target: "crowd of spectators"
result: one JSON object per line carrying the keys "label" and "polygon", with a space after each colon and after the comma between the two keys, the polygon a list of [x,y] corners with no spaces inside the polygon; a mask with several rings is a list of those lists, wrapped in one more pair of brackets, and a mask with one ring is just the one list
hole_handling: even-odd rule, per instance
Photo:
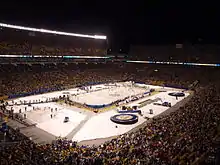
{"label": "crowd of spectators", "polygon": [[[67,65],[63,64],[53,65],[39,65],[41,64],[32,66],[26,65],[20,65],[16,66],[12,65],[3,65],[0,69],[0,84],[1,82],[0,91],[0,95],[10,95],[31,92],[29,93],[39,92],[39,90],[44,89],[47,91],[51,89],[58,90],[62,89],[66,87],[72,87],[78,85],[82,85],[88,83],[110,82],[115,81],[132,80],[157,85],[170,85],[178,87],[186,87],[194,81],[199,79],[200,83],[206,84],[211,81],[216,81],[218,78],[218,73],[215,68],[180,68],[172,66],[150,66],[141,70],[135,67],[142,67],[138,65],[129,64],[122,67],[120,65],[116,64],[72,64]],[[203,76],[200,76],[202,72]],[[173,70],[172,72],[169,70]]]}
{"label": "crowd of spectators", "polygon": [[220,72],[213,68],[190,68],[153,66],[143,67],[139,65],[128,64],[122,67],[115,64],[103,65],[88,64],[74,65],[63,66],[13,66],[1,68],[1,74],[6,76],[1,76],[1,91],[2,95],[8,95],[20,92],[29,92],[38,90],[40,88],[48,88],[69,86],[82,84],[90,82],[101,82],[132,79],[157,85],[168,84],[186,87],[194,81],[199,80],[201,85],[194,89],[194,93],[192,99],[178,110],[166,116],[157,118],[134,132],[125,134],[104,143],[98,146],[80,146],[75,142],[64,139],[57,139],[51,144],[42,145],[36,144],[29,139],[20,134],[18,130],[14,130],[10,128],[9,137],[13,144],[0,146],[0,161],[2,165],[37,165],[41,164],[56,165],[74,164],[85,165],[99,164],[118,165],[147,164],[151,165],[180,164],[185,165],[190,164],[206,164],[213,163],[212,155],[216,152],[217,146],[216,142],[219,136],[220,108],[220,87],[217,81],[216,75]]}
{"label": "crowd of spectators", "polygon": [[30,32],[12,29],[6,28],[0,28],[0,55],[27,55],[32,56],[36,55],[41,56],[76,56],[80,55],[93,56],[102,56],[106,54],[106,40],[99,40],[84,38],[77,37],[59,36],[56,35],[37,32]]}
{"label": "crowd of spectators", "polygon": [[[194,90],[193,95],[189,102],[170,114],[153,119],[151,122],[146,123],[140,128],[135,131],[121,135],[98,146],[82,146],[73,141],[61,138],[57,139],[51,144],[37,144],[20,133],[19,129],[15,129],[9,127],[8,132],[4,135],[0,133],[0,137],[4,136],[5,139],[0,143],[0,165],[66,165],[70,164],[83,165],[97,165],[101,164],[112,165],[164,165],[177,164],[184,165],[207,164],[213,164],[216,153],[219,145],[220,101],[219,68],[203,67],[186,67],[163,65],[129,64],[119,64],[115,63],[107,64],[47,64],[42,62],[42,64],[30,65],[13,64],[0,66],[0,98],[6,98],[3,96],[11,96],[27,94],[35,94],[68,88],[81,85],[119,81],[133,80],[137,82],[143,82],[149,84],[186,88],[196,81],[200,83]],[[76,55],[97,56],[101,56],[106,55],[106,41],[64,36],[59,36],[44,33],[30,32],[5,28],[0,28],[0,55],[9,55],[72,56]],[[178,48],[174,45],[166,46],[133,47],[130,54],[133,59],[138,54],[139,60],[149,60],[191,62],[203,62],[210,63],[219,61],[219,57],[214,55],[219,54],[219,47],[215,45],[184,45]],[[0,58],[1,62],[7,60],[11,63],[16,62],[17,58]],[[60,59],[51,59],[54,61]]]}
{"label": "crowd of spectators", "polygon": [[[41,66],[43,65],[29,66],[15,66],[11,65],[1,68],[1,75],[0,80],[1,84],[0,91],[1,95],[7,95],[23,93],[29,92],[31,93],[35,91],[37,92],[41,89],[55,89],[57,90],[62,89],[65,87],[73,87],[77,85],[82,85],[89,82],[94,83],[105,82],[109,81],[111,82],[116,80],[120,80],[125,76],[121,75],[124,73],[117,69],[107,68],[108,66],[103,65],[87,64],[83,64],[79,65],[73,64],[68,66],[64,65],[49,65]],[[116,75],[113,71],[112,73],[113,69],[118,73]],[[102,70],[103,67],[106,67],[105,71]],[[89,67],[91,69],[85,69]]]}

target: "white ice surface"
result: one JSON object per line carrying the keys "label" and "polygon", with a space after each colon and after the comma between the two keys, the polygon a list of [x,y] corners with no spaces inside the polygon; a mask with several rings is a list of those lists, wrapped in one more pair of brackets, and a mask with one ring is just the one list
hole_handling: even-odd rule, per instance
{"label": "white ice surface", "polygon": [[[79,108],[75,108],[64,106],[54,103],[47,103],[43,104],[35,104],[33,105],[37,110],[34,111],[32,107],[27,106],[27,110],[26,114],[28,119],[37,124],[37,128],[38,127],[56,136],[60,136],[65,137],[85,119],[88,114],[85,110]],[[72,139],[79,141],[99,138],[103,138],[122,134],[141,124],[145,121],[144,117],[148,117],[151,118],[163,112],[170,107],[157,106],[152,103],[141,108],[143,116],[138,115],[139,117],[139,121],[132,125],[123,125],[116,124],[110,121],[110,117],[116,114],[118,114],[116,110],[112,110],[92,116],[79,130]],[[87,93],[83,90],[78,90],[79,93],[84,93],[79,97],[77,101],[85,102],[88,104],[105,104],[130,95],[140,93],[147,90],[139,88],[135,88],[134,87],[132,91],[129,87],[114,87],[111,89],[104,89],[100,91],[95,92]],[[171,102],[172,106],[183,99],[185,97],[179,97],[177,101],[175,97],[167,95],[170,92],[178,92],[182,89],[166,88],[162,88],[168,92],[163,92],[138,100],[129,104],[137,104],[145,100],[150,99],[161,98],[163,102]],[[56,97],[65,93],[73,94],[77,93],[77,89],[72,89],[68,90],[55,92],[15,99],[15,102],[19,102],[19,100],[31,100],[44,99],[52,97]],[[19,112],[20,108],[24,114],[24,105],[20,106],[13,106],[15,112]],[[49,107],[53,109],[55,117],[52,120],[50,116],[51,112]],[[96,86],[92,86],[92,89],[106,88],[102,85],[98,85]],[[70,123],[63,123],[64,118],[68,116],[70,119]],[[116,94],[120,94],[120,96],[114,97],[110,96],[109,93]],[[153,115],[149,114],[149,109],[153,109]],[[187,98],[190,93],[185,92]],[[56,112],[54,111],[57,106],[58,111]],[[150,88],[154,88],[154,86],[149,86]],[[114,127],[117,125],[118,128]],[[159,88],[158,86],[155,88]]]}
{"label": "white ice surface", "polygon": [[[59,136],[64,137],[68,135],[85,117],[86,116],[79,113],[80,112],[75,112],[71,110],[62,110],[58,112],[55,117],[51,119],[49,114],[47,114],[47,118],[44,122],[36,124],[38,125],[36,126],[56,136]],[[69,117],[69,122],[65,123],[63,122],[65,117]]]}
{"label": "white ice surface", "polygon": [[138,88],[132,88],[132,89],[129,87],[116,87],[109,89],[105,89],[89,93],[82,94],[76,97],[72,97],[71,100],[82,103],[82,104],[85,103],[91,105],[95,105],[110,104],[110,103],[119,99],[122,99],[128,96],[143,93],[147,91],[146,89]]}
{"label": "white ice surface", "polygon": [[[78,108],[74,108],[64,107],[58,104],[54,103],[42,103],[44,104],[39,104],[31,106],[32,107],[26,106],[27,110],[26,114],[29,121],[30,121],[38,127],[47,132],[54,135],[55,136],[59,136],[64,137],[68,135],[86,116],[87,115],[83,113],[86,112]],[[19,112],[19,109],[21,109],[23,114],[25,113],[24,107],[26,107],[23,105],[21,106],[14,106],[14,112],[17,113]],[[65,123],[63,122],[65,117],[69,117],[69,122]],[[51,120],[51,113],[54,116]],[[53,112],[51,112],[51,108],[53,108]],[[35,107],[35,110],[33,110],[33,107]],[[55,111],[55,108],[57,108],[57,111]]]}
{"label": "white ice surface", "polygon": [[[119,135],[127,132],[146,121],[147,120],[143,117],[147,117],[151,118],[167,110],[169,107],[158,106],[151,103],[141,108],[141,110],[143,114],[143,116],[141,116],[137,114],[140,120],[136,123],[131,125],[122,125],[114,123],[110,120],[110,117],[114,115],[119,114],[116,110],[111,110],[107,112],[98,114],[90,119],[77,133],[73,138],[72,140],[80,141],[93,139],[102,138]],[[141,100],[136,101],[136,102],[140,102],[144,100],[150,99],[154,99],[158,97],[161,98],[163,102],[169,102],[173,105],[182,100],[185,97],[181,97],[176,100],[176,98],[167,94],[171,91],[167,92],[162,92],[152,96],[150,96]],[[149,109],[153,109],[153,114],[149,114]],[[186,93],[185,93],[187,97],[190,94]],[[173,89],[172,92],[176,92]]]}

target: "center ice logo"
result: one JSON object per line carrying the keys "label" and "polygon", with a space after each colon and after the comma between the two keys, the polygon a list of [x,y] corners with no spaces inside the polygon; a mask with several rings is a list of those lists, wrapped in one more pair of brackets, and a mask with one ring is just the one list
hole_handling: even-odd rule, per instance
{"label": "center ice logo", "polygon": [[130,115],[120,115],[122,116],[117,116],[117,119],[122,120],[130,120],[134,117]]}

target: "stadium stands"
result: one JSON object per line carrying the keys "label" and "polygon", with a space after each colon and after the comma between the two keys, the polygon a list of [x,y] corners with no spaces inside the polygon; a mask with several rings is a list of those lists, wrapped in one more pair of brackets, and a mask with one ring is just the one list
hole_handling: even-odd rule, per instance
{"label": "stadium stands", "polygon": [[209,44],[193,44],[195,45],[189,44],[182,44],[182,47],[178,47],[174,44],[169,44],[171,45],[158,45],[140,46],[132,45],[130,49],[130,55],[133,59],[138,60],[159,61],[167,61],[184,62],[188,62],[209,63],[220,63],[220,59],[218,55],[220,52],[220,47],[219,45]]}
{"label": "stadium stands", "polygon": [[106,54],[107,45],[106,40],[103,40],[87,38],[67,36],[62,36],[54,34],[50,34],[38,32],[34,32],[26,31],[15,29],[0,27],[0,55],[27,55],[32,56],[36,55],[41,56],[105,56]]}
{"label": "stadium stands", "polygon": [[[36,144],[31,140],[21,134],[19,129],[15,130],[11,128],[3,135],[5,139],[1,142],[0,149],[0,165],[66,165],[72,164],[77,165],[99,165],[103,164],[110,165],[163,165],[178,164],[182,165],[209,164],[213,164],[219,143],[220,103],[219,68],[212,67],[169,65],[141,64],[131,63],[114,63],[110,62],[101,64],[90,63],[68,64],[60,63],[56,65],[47,63],[51,58],[47,58],[42,64],[35,64],[31,65],[30,63],[0,65],[0,100],[14,97],[40,93],[63,89],[88,83],[108,82],[130,80],[156,85],[164,85],[185,88],[192,87],[194,93],[188,103],[181,107],[176,111],[164,116],[159,117],[155,119],[133,132],[124,134],[117,137],[98,146],[82,146],[73,141],[58,138],[51,144]],[[105,47],[101,41],[84,38],[80,38],[39,33],[40,32],[31,33],[14,29],[2,28],[0,31],[0,53],[12,55],[46,55],[50,56],[77,55],[87,55],[104,56]],[[4,106],[0,106],[0,117],[4,116],[5,111]],[[151,52],[151,57],[158,55],[157,50]],[[163,57],[160,53],[161,60],[165,60],[168,56]],[[193,87],[194,81],[198,85]],[[16,62],[16,58],[11,63]],[[102,50],[100,52],[94,49]]]}
{"label": "stadium stands", "polygon": [[[219,85],[215,76],[220,72],[214,68],[205,69],[203,68],[157,68],[160,66],[152,66],[148,68],[149,71],[145,73],[137,72],[135,68],[140,66],[132,64],[133,68],[129,65],[130,69],[110,66],[105,67],[94,65],[85,65],[75,66],[77,65],[59,67],[51,66],[43,66],[28,67],[22,66],[9,69],[5,69],[4,74],[8,76],[1,80],[2,84],[1,89],[5,95],[22,91],[32,91],[44,87],[53,87],[57,85],[63,86],[78,83],[84,83],[90,81],[112,81],[118,79],[120,80],[129,78],[132,73],[137,75],[137,80],[155,84],[163,82],[173,85],[183,85],[187,86],[197,78],[202,84],[195,89],[195,93],[192,99],[183,107],[179,110],[167,116],[156,119],[151,123],[140,129],[136,132],[122,135],[97,147],[78,146],[76,142],[61,139],[54,141],[54,144],[42,145],[38,145],[29,140],[18,133],[11,130],[9,137],[18,143],[12,144],[8,146],[1,146],[1,151],[0,159],[3,164],[35,164],[138,164],[136,163],[145,164],[197,164],[213,160],[207,159],[208,156],[215,153],[216,149],[213,144],[219,133],[217,124],[220,120],[219,111],[220,104],[219,99],[220,94]],[[156,67],[160,72],[153,73]],[[115,68],[114,72],[110,68]],[[25,70],[24,74],[21,73]]]}

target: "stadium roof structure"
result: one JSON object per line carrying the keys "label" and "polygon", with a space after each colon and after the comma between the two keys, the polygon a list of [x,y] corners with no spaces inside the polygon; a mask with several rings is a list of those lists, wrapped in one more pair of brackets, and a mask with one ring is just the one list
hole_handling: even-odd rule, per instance
{"label": "stadium roof structure", "polygon": [[15,25],[10,24],[0,23],[0,27],[9,28],[20,30],[30,31],[35,32],[47,33],[52,34],[63,35],[68,36],[72,36],[86,38],[96,39],[105,40],[107,39],[107,36],[99,35],[91,35],[81,34],[66,32],[56,31],[54,30],[42,29],[27,27]]}

